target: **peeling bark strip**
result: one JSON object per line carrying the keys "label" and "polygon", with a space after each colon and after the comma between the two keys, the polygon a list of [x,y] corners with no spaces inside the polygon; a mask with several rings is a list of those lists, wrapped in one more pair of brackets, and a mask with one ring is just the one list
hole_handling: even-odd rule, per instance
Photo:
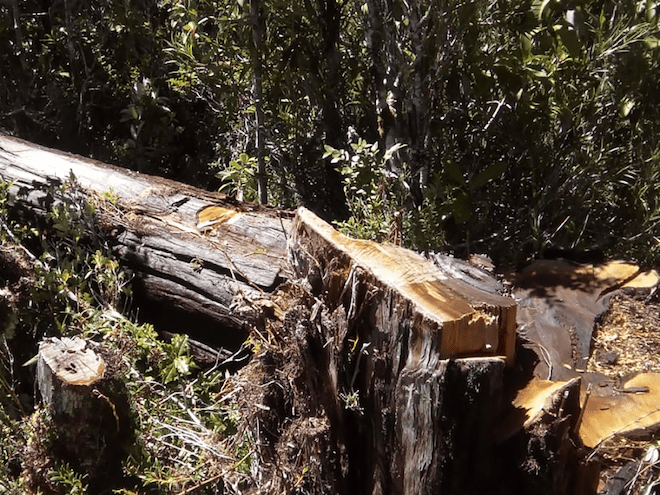
{"label": "peeling bark strip", "polygon": [[[187,327],[216,325],[231,330],[233,341],[240,343],[245,336],[245,317],[229,308],[247,300],[255,300],[272,291],[280,280],[287,277],[285,254],[286,230],[290,223],[290,214],[234,201],[222,194],[210,192],[165,179],[132,172],[95,161],[43,148],[27,142],[0,134],[0,178],[15,182],[9,193],[15,197],[17,207],[27,208],[39,215],[45,213],[48,187],[62,183],[72,176],[85,192],[98,198],[97,214],[109,232],[107,240],[114,248],[121,262],[135,273],[134,291],[140,300],[146,299],[164,321],[172,320],[168,311],[204,319],[203,324],[195,324],[182,318]],[[103,194],[112,198],[112,202],[104,201]],[[175,331],[184,332],[190,328],[181,328]]]}

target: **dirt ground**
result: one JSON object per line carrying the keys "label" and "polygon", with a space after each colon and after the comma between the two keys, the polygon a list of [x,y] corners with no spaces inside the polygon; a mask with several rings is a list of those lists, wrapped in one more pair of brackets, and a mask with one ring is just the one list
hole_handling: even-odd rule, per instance
{"label": "dirt ground", "polygon": [[[605,374],[618,382],[622,382],[640,372],[660,372],[660,291],[650,294],[620,293],[613,297],[611,308],[599,321],[594,332],[591,356],[586,370]],[[660,492],[660,435],[656,433],[653,438],[641,441],[614,436],[601,443],[590,455],[598,457],[606,467],[601,473],[599,493],[609,495],[620,494],[640,494],[649,495]]]}

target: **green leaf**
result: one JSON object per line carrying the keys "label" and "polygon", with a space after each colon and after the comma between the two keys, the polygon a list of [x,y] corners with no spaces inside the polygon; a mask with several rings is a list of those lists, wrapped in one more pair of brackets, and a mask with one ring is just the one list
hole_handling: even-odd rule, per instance
{"label": "green leaf", "polygon": [[532,56],[532,42],[530,37],[526,34],[520,34],[520,43],[522,56],[524,63],[530,60]]}
{"label": "green leaf", "polygon": [[176,366],[170,365],[166,367],[165,367],[162,372],[161,374],[163,382],[166,384],[176,379],[177,375],[177,371],[175,367]]}
{"label": "green leaf", "polygon": [[551,0],[533,0],[531,10],[539,21],[543,19],[543,15]]}
{"label": "green leaf", "polygon": [[646,20],[650,23],[654,23],[657,19],[658,13],[658,9],[660,6],[657,1],[650,0],[646,0],[645,4],[645,8]]}
{"label": "green leaf", "polygon": [[452,160],[445,164],[445,171],[451,180],[460,185],[465,185],[466,183],[465,179],[463,175],[462,169],[459,164]]}
{"label": "green leaf", "polygon": [[392,158],[393,154],[400,149],[405,148],[407,145],[403,143],[396,143],[387,150],[384,156],[384,160],[386,161]]}
{"label": "green leaf", "polygon": [[565,25],[560,27],[556,31],[562,43],[567,50],[572,59],[576,59],[580,57],[582,49],[582,46],[577,36],[577,32],[571,27]]}
{"label": "green leaf", "polygon": [[548,73],[543,69],[539,70],[533,69],[529,67],[525,69],[531,76],[537,79],[547,79],[548,77]]}
{"label": "green leaf", "polygon": [[623,117],[628,117],[629,113],[631,112],[635,105],[635,101],[632,99],[628,98],[624,98],[621,102],[620,106],[620,110]]}
{"label": "green leaf", "polygon": [[179,356],[173,362],[174,366],[180,375],[184,376],[188,374],[190,370],[190,366],[189,365],[190,361],[188,357],[184,356]]}
{"label": "green leaf", "polygon": [[507,170],[508,164],[502,161],[491,165],[471,180],[469,184],[472,189],[477,189],[485,185],[492,180],[501,176]]}
{"label": "green leaf", "polygon": [[37,354],[28,360],[21,366],[26,367],[36,364],[38,364],[37,363],[39,359],[39,355]]}
{"label": "green leaf", "polygon": [[[341,151],[336,149],[326,144],[324,146],[324,150],[325,150],[322,158],[324,159],[331,156],[336,159],[337,158],[341,156]],[[334,164],[337,161],[333,161]]]}
{"label": "green leaf", "polygon": [[644,41],[647,46],[651,49],[656,49],[660,47],[660,40],[658,37],[654,36],[647,36]]}

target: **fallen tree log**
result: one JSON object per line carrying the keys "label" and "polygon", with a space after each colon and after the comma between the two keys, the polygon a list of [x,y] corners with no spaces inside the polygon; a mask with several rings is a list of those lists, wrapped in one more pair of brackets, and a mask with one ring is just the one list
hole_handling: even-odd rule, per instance
{"label": "fallen tree log", "polygon": [[106,240],[124,266],[129,267],[135,275],[133,286],[137,304],[143,309],[140,316],[159,324],[167,330],[196,334],[195,329],[217,328],[222,335],[218,340],[235,348],[246,338],[246,317],[234,308],[252,305],[288,277],[285,258],[286,232],[290,223],[290,213],[234,201],[222,194],[205,191],[166,179],[136,173],[84,158],[46,149],[0,133],[0,177],[5,181],[14,181],[9,193],[14,197],[15,208],[25,208],[44,216],[51,202],[50,189],[72,179],[88,195],[97,199],[97,214],[106,231]]}

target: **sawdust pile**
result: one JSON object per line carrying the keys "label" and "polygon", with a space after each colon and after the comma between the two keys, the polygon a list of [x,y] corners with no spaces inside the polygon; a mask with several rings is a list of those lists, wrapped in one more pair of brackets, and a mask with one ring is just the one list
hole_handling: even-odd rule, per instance
{"label": "sawdust pile", "polygon": [[[649,295],[630,292],[623,292],[613,297],[610,309],[598,323],[594,333],[591,356],[588,363],[587,371],[599,372],[611,378],[619,385],[639,372],[660,372],[660,293]],[[599,457],[606,467],[602,472],[599,493],[610,495],[622,493],[631,494],[645,494],[660,493],[660,461],[659,442],[656,434],[655,438],[643,440],[633,440],[614,435],[602,443],[592,454]]]}
{"label": "sawdust pile", "polygon": [[614,378],[624,379],[638,372],[660,372],[660,304],[659,297],[636,296],[623,293],[614,297],[612,301],[612,307],[597,326],[594,338],[593,348],[587,370],[599,372]]}

